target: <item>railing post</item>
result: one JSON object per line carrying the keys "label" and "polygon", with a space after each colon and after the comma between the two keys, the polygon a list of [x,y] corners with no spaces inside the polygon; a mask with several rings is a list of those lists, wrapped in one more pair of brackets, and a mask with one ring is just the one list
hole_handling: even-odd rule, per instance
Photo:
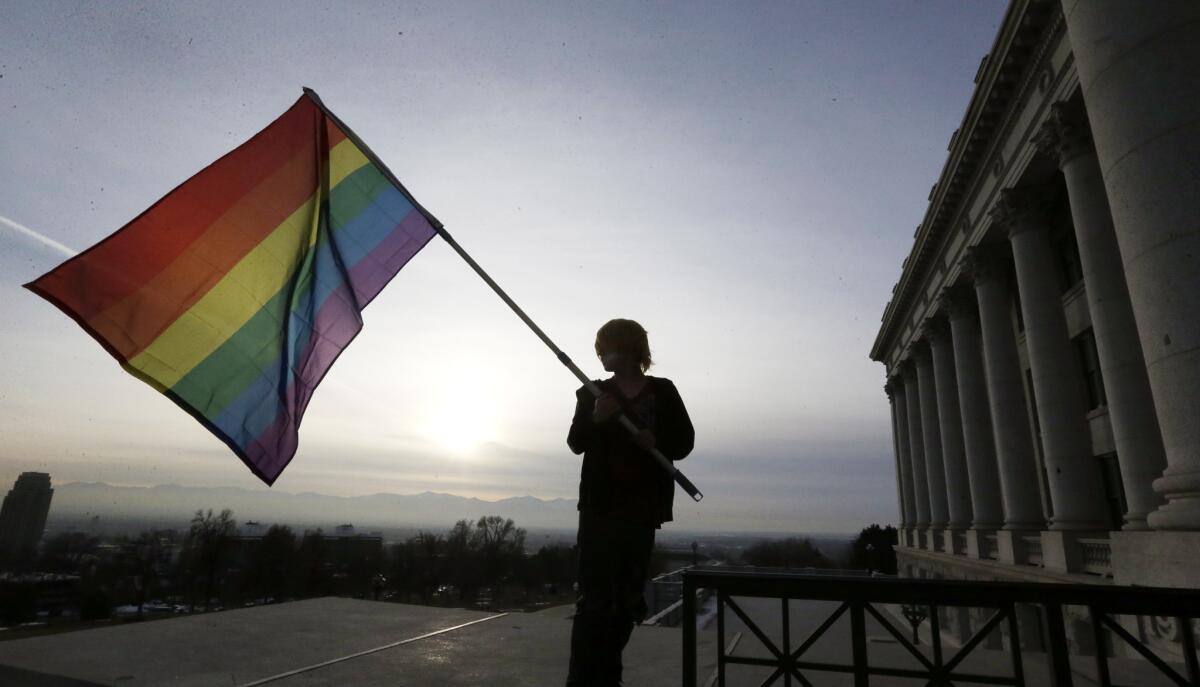
{"label": "railing post", "polygon": [[1177,618],[1181,634],[1181,641],[1188,680],[1193,684],[1200,684],[1200,662],[1197,661],[1195,636],[1193,629],[1191,617],[1182,616]]}
{"label": "railing post", "polygon": [[1023,662],[1021,653],[1019,623],[1017,617],[1015,604],[1009,603],[1005,610],[1007,617],[1009,627],[1010,643],[1010,655],[1012,664],[1014,679],[1017,685],[1023,687],[1025,684],[1024,677]]}
{"label": "railing post", "polygon": [[726,667],[726,652],[725,633],[724,610],[725,592],[719,588],[716,593],[717,605],[717,623],[718,645],[718,683],[719,687],[725,687],[726,681],[725,673]]}
{"label": "railing post", "polygon": [[941,640],[941,633],[939,611],[939,607],[935,606],[929,606],[930,612],[930,626],[934,664],[940,672],[943,662]]}
{"label": "railing post", "polygon": [[864,616],[864,602],[852,601],[850,606],[851,622],[851,634],[855,687],[869,687],[869,681],[868,662]]}
{"label": "railing post", "polygon": [[1069,651],[1063,618],[1063,610],[1061,605],[1054,603],[1047,603],[1043,605],[1046,615],[1049,642],[1047,647],[1050,659],[1051,679],[1053,687],[1071,687],[1073,684],[1069,656]]}
{"label": "railing post", "polygon": [[1089,619],[1092,625],[1095,648],[1095,656],[1097,667],[1097,676],[1102,686],[1107,687],[1111,686],[1111,679],[1109,671],[1107,652],[1101,618],[1103,612],[1092,606],[1089,610]]}
{"label": "railing post", "polygon": [[788,598],[784,596],[781,600],[782,620],[782,653],[785,660],[783,667],[785,672],[783,673],[785,687],[791,687],[792,681],[790,638],[790,621],[788,603]]}
{"label": "railing post", "polygon": [[682,624],[683,658],[682,673],[682,681],[683,687],[697,687],[697,668],[696,663],[697,657],[696,634],[696,590],[695,581],[685,572],[683,573]]}

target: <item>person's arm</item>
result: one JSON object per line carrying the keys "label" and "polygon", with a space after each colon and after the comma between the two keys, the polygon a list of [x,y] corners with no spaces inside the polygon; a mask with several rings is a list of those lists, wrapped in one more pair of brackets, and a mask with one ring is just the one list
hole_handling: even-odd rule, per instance
{"label": "person's arm", "polygon": [[595,398],[584,386],[576,391],[577,403],[567,439],[568,445],[574,454],[582,454],[592,446],[594,442],[597,426],[592,417],[595,402]]}
{"label": "person's arm", "polygon": [[655,433],[657,448],[668,458],[673,461],[683,460],[693,450],[695,435],[693,426],[685,406],[673,382],[664,379],[660,393],[660,411],[664,416]]}

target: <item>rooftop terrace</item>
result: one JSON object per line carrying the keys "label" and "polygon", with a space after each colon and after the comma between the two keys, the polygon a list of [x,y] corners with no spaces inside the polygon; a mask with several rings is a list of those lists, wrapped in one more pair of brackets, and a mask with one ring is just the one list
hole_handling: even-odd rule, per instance
{"label": "rooftop terrace", "polygon": [[[0,643],[0,683],[7,686],[146,685],[349,685],[515,685],[560,685],[565,679],[569,648],[571,606],[561,606],[534,613],[495,613],[335,598],[302,601],[103,628]],[[649,687],[680,684],[681,634],[676,628],[637,627],[626,651],[626,683]]]}
{"label": "rooftop terrace", "polygon": [[[680,628],[638,626],[625,652],[626,684],[634,687],[787,684],[892,686],[918,684],[1115,685],[1200,684],[1191,620],[1200,616],[1200,591],[1084,585],[932,580],[696,568],[683,574]],[[497,613],[328,597],[316,599],[0,642],[0,685],[10,686],[147,685],[479,685],[562,685],[568,663],[571,605],[530,613]],[[1183,655],[1155,654],[1118,625],[1116,618],[1125,615],[1180,616]],[[1118,633],[1084,653],[1066,640],[1063,609],[1069,605],[1089,608],[1095,629]],[[990,620],[967,636],[936,619],[979,608]],[[931,612],[912,643],[904,606]],[[1123,641],[1142,656],[1113,655]],[[724,655],[725,682],[718,681],[717,655]],[[695,670],[683,669],[690,656],[696,657]]]}

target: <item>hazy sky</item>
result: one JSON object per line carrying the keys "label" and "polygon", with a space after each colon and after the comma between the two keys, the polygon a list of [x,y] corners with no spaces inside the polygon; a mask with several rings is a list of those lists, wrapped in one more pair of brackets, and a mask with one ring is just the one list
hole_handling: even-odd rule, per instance
{"label": "hazy sky", "polygon": [[[634,317],[649,329],[658,374],[676,381],[697,427],[697,449],[680,466],[707,495],[701,505],[678,493],[675,528],[686,528],[689,517],[730,529],[845,531],[896,518],[894,467],[882,368],[867,358],[882,313],[972,90],[972,79],[1004,13],[1004,2],[842,2],[744,3],[420,3],[401,6],[233,3],[4,3],[0,25],[0,485],[24,470],[48,471],[56,481],[265,487],[215,438],[167,399],[127,374],[70,319],[19,286],[124,224],[180,182],[269,124],[310,85],[388,163],[410,190],[586,372],[603,374],[590,350],[596,328],[610,317]],[[273,489],[347,495],[434,490],[491,498],[525,494],[570,498],[577,493],[579,462],[564,446],[577,382],[448,247],[435,238],[365,312],[365,329],[331,371],[306,412],[299,453]]]}

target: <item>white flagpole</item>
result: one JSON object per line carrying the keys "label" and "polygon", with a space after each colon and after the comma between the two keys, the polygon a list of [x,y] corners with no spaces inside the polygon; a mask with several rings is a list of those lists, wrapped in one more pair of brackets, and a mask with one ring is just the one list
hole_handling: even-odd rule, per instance
{"label": "white flagpole", "polygon": [[[329,116],[356,145],[413,204],[415,208],[424,215],[437,232],[469,266],[473,269],[554,354],[563,365],[582,382],[596,398],[603,394],[602,390],[562,351],[551,340],[452,237],[439,220],[417,202],[399,180],[383,162],[352,130],[326,107],[316,92],[304,87],[304,92]],[[656,448],[650,450],[650,454],[695,501],[700,501],[704,495],[674,465],[670,460]],[[634,436],[641,430],[622,412],[618,416],[618,422]]]}

